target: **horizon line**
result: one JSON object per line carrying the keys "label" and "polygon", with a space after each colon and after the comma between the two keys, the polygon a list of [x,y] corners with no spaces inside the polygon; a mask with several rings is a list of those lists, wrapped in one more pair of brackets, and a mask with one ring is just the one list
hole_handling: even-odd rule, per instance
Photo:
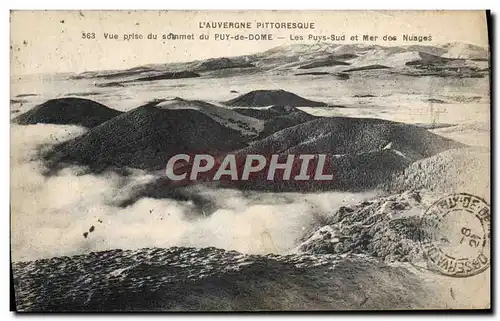
{"label": "horizon line", "polygon": [[232,56],[214,56],[212,57],[199,59],[182,61],[162,62],[153,62],[146,64],[137,65],[132,67],[125,68],[103,69],[86,70],[81,72],[73,71],[52,72],[32,73],[27,73],[13,74],[12,71],[11,64],[9,64],[11,79],[15,76],[20,77],[25,76],[63,75],[68,74],[80,75],[85,73],[115,71],[127,71],[136,68],[161,65],[179,64],[210,60],[211,59],[234,58],[256,55],[256,54],[263,53],[279,48],[284,48],[288,46],[305,45],[313,46],[325,44],[341,46],[344,45],[359,45],[369,47],[381,47],[385,48],[404,47],[414,46],[431,47],[440,48],[438,47],[450,44],[461,44],[475,46],[487,51],[490,51],[490,44],[482,45],[465,41],[461,41],[448,41],[431,44],[421,43],[422,42],[397,45],[369,44],[365,42],[339,43],[323,41],[324,42],[302,43],[291,43],[275,46],[269,49]]}

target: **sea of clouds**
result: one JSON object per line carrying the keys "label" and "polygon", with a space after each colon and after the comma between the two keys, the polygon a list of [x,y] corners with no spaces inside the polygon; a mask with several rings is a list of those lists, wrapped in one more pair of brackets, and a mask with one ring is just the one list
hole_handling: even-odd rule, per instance
{"label": "sea of clouds", "polygon": [[136,170],[125,176],[112,172],[97,175],[77,166],[67,167],[55,174],[43,175],[47,172],[39,152],[48,149],[53,145],[85,133],[85,129],[75,126],[38,124],[26,126],[12,125],[11,130],[11,248],[13,261],[21,261],[58,256],[79,254],[108,249],[133,249],[147,247],[168,247],[175,246],[214,247],[254,254],[275,253],[290,253],[299,243],[301,238],[341,206],[352,204],[375,196],[375,192],[359,194],[331,192],[325,193],[267,193],[205,187],[191,187],[193,192],[216,205],[211,212],[201,211],[192,201],[182,201],[171,199],[155,199],[145,197],[126,207],[118,206],[144,185],[157,179],[159,175]]}

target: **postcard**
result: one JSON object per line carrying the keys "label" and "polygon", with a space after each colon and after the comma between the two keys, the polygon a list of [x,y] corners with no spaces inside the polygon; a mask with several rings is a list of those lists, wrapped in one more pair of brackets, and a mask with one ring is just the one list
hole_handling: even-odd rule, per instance
{"label": "postcard", "polygon": [[491,146],[491,72],[488,11],[12,11],[11,16],[11,146],[10,151],[11,169],[11,282],[17,312],[232,311],[362,311],[491,309]]}

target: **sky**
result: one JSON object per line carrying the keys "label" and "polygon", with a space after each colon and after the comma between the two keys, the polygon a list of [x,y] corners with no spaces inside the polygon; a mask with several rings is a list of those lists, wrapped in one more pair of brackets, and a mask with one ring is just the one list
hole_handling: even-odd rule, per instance
{"label": "sky", "polygon": [[[364,43],[384,45],[407,45],[411,44],[436,45],[451,42],[462,42],[484,46],[488,43],[485,11],[99,11],[11,11],[11,74],[16,75],[64,72],[78,73],[87,71],[117,69],[125,69],[142,65],[156,63],[183,62],[201,59],[249,54],[292,43],[315,43],[307,40],[310,35],[315,36],[345,35],[347,40],[335,42],[341,44],[360,42],[362,35],[378,36],[377,40]],[[257,22],[295,22],[314,23],[315,30],[256,29]],[[212,29],[200,28],[200,23],[225,22],[251,22],[252,29]],[[255,34],[273,34],[273,40],[256,41],[244,40],[215,40],[216,34],[233,36]],[[432,42],[405,42],[401,39],[403,34],[427,37],[432,36]],[[170,33],[192,35],[193,40],[163,40],[162,36]],[[145,39],[124,39],[124,34],[142,35]],[[397,37],[397,41],[383,41],[385,35]],[[118,39],[105,39],[105,34],[118,35]],[[210,36],[210,40],[199,40],[201,34]],[[157,39],[146,39],[150,33],[157,35]],[[359,36],[358,41],[350,40],[354,35]],[[301,37],[305,40],[292,40]]]}

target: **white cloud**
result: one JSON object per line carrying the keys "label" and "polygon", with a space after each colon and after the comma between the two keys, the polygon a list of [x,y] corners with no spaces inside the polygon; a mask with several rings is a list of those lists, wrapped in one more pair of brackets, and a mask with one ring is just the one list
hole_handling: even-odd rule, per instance
{"label": "white cloud", "polygon": [[[297,245],[298,240],[310,226],[340,206],[357,202],[374,194],[325,193],[315,194],[253,192],[203,187],[191,187],[191,192],[201,195],[216,205],[216,211],[194,218],[192,214],[198,210],[193,202],[164,199],[143,198],[128,207],[120,207],[115,205],[130,196],[138,187],[151,181],[155,176],[136,170],[132,171],[132,175],[125,177],[110,173],[100,175],[86,174],[78,167],[65,168],[56,175],[47,177],[42,175],[44,167],[36,151],[83,133],[84,129],[72,126],[38,125],[22,126],[12,125],[11,176],[11,214],[12,256],[15,261],[57,256],[80,254],[92,251],[121,248],[128,249],[147,247],[165,247],[176,246],[215,247],[240,251],[246,253],[285,253]],[[95,230],[85,238],[82,233],[88,232],[92,225]]]}

